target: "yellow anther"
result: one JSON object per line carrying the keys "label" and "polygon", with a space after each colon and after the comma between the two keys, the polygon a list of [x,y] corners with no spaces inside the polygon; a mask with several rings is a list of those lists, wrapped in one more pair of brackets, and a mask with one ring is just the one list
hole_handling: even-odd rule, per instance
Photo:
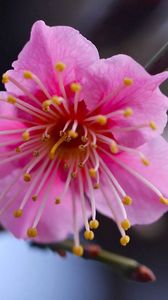
{"label": "yellow anther", "polygon": [[123,80],[125,85],[127,86],[131,86],[133,83],[133,79],[131,78],[125,77],[124,80]]}
{"label": "yellow anther", "polygon": [[80,245],[78,246],[73,246],[72,251],[74,255],[78,256],[82,256],[84,252],[84,250],[82,246]]}
{"label": "yellow anther", "polygon": [[2,76],[2,83],[5,84],[9,82],[9,77],[5,72]]}
{"label": "yellow anther", "polygon": [[38,157],[40,154],[41,153],[37,150],[36,149],[33,153],[33,157]]}
{"label": "yellow anther", "polygon": [[37,237],[37,235],[38,233],[36,228],[29,228],[27,231],[27,235],[28,237],[33,238]]}
{"label": "yellow anther", "polygon": [[21,148],[20,147],[16,147],[15,151],[17,152],[15,153],[21,153]]}
{"label": "yellow anther", "polygon": [[98,115],[96,118],[96,122],[101,125],[106,125],[107,122],[107,118],[106,117],[102,115]]}
{"label": "yellow anther", "polygon": [[74,179],[72,178],[76,178],[77,174],[76,170],[75,172],[74,170],[71,174],[71,178]]}
{"label": "yellow anther", "polygon": [[61,200],[58,196],[55,200],[55,204],[57,205],[61,203]]}
{"label": "yellow anther", "polygon": [[33,78],[33,74],[29,71],[27,71],[27,70],[23,72],[23,77],[26,79],[32,79]]}
{"label": "yellow anther", "polygon": [[32,198],[33,201],[36,201],[38,197],[37,195],[33,195]]}
{"label": "yellow anther", "polygon": [[69,129],[68,134],[71,138],[75,138],[74,139],[78,137],[78,133],[72,130],[70,130]]}
{"label": "yellow anther", "polygon": [[7,98],[7,102],[11,104],[15,104],[17,101],[15,97],[11,95],[10,94]]}
{"label": "yellow anther", "polygon": [[56,152],[58,148],[65,140],[65,136],[62,136],[51,149],[49,155],[49,156],[52,161],[55,157]]}
{"label": "yellow anther", "polygon": [[48,112],[51,104],[52,104],[52,101],[51,100],[47,100],[42,103],[42,107],[43,111],[44,111]]}
{"label": "yellow anther", "polygon": [[83,146],[82,144],[78,146],[79,150],[83,152],[86,151],[86,147],[85,149],[84,144]]}
{"label": "yellow anther", "polygon": [[122,237],[121,236],[120,243],[122,246],[126,246],[129,242],[130,241],[130,237],[127,235],[126,235]]}
{"label": "yellow anther", "polygon": [[84,233],[84,238],[87,240],[93,240],[94,238],[94,232],[90,230],[86,230]]}
{"label": "yellow anther", "polygon": [[31,175],[29,173],[25,173],[23,178],[24,178],[25,183],[26,182],[30,182],[31,180]]}
{"label": "yellow anther", "polygon": [[64,70],[66,66],[63,62],[60,61],[56,63],[55,68],[58,72],[60,72],[64,71]]}
{"label": "yellow anther", "polygon": [[90,228],[93,229],[97,229],[99,226],[99,221],[95,219],[96,220],[91,220],[89,223]]}
{"label": "yellow anther", "polygon": [[128,230],[131,226],[131,225],[128,219],[126,219],[121,222],[121,226],[124,230]]}
{"label": "yellow anther", "polygon": [[22,209],[17,209],[19,210],[14,211],[14,217],[16,218],[20,218],[21,217],[23,213]]}
{"label": "yellow anther", "polygon": [[94,168],[90,168],[89,171],[90,176],[93,178],[96,176],[96,170]]}
{"label": "yellow anther", "polygon": [[78,163],[78,167],[81,168],[85,167],[84,166],[83,162],[82,161]]}
{"label": "yellow anther", "polygon": [[97,146],[95,143],[91,143],[91,145],[90,143],[91,147],[95,148],[96,150]]}
{"label": "yellow anther", "polygon": [[43,135],[41,139],[42,142],[47,142],[50,138],[51,137],[48,133],[47,135]]}
{"label": "yellow anther", "polygon": [[61,105],[62,101],[63,103],[63,98],[62,97],[54,96],[53,96],[51,100],[52,100],[53,103],[57,105]]}
{"label": "yellow anther", "polygon": [[162,196],[161,198],[160,196],[160,202],[165,205],[168,205],[168,199],[167,199]]}
{"label": "yellow anther", "polygon": [[125,109],[123,114],[125,118],[126,117],[129,117],[133,115],[133,111],[131,107],[130,109],[129,107]]}
{"label": "yellow anther", "polygon": [[149,126],[152,130],[156,130],[157,128],[156,123],[154,121],[150,121]]}
{"label": "yellow anther", "polygon": [[123,199],[123,201],[122,199],[123,204],[127,205],[131,205],[132,204],[132,200],[130,196],[126,195]]}
{"label": "yellow anther", "polygon": [[30,137],[30,135],[28,131],[24,131],[26,132],[23,132],[22,137],[23,141],[29,141]]}
{"label": "yellow anther", "polygon": [[113,142],[110,144],[110,149],[113,154],[119,153],[118,152],[119,150],[116,142],[115,141],[111,141]]}
{"label": "yellow anther", "polygon": [[68,170],[69,166],[68,163],[64,163],[64,170]]}
{"label": "yellow anther", "polygon": [[74,93],[82,91],[81,90],[81,85],[78,83],[71,83],[70,87],[71,89]]}
{"label": "yellow anther", "polygon": [[94,189],[99,189],[100,188],[100,184],[99,183],[95,183],[93,186]]}
{"label": "yellow anther", "polygon": [[146,166],[149,166],[150,165],[150,161],[146,158],[145,157],[141,157],[141,159],[142,163]]}
{"label": "yellow anther", "polygon": [[88,141],[88,137],[82,136],[81,139],[82,142],[85,143]]}

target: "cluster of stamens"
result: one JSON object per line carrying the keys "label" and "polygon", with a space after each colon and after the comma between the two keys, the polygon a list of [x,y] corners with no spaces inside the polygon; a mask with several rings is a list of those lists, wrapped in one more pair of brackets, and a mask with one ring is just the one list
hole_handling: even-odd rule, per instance
{"label": "cluster of stamens", "polygon": [[[37,201],[42,191],[41,203],[39,205],[39,209],[33,223],[27,230],[28,237],[35,238],[38,234],[38,225],[43,213],[50,189],[55,180],[60,170],[66,174],[66,178],[63,191],[58,195],[50,195],[53,199],[53,203],[60,206],[62,201],[66,201],[66,194],[71,188],[73,197],[72,201],[73,207],[74,245],[73,250],[74,254],[83,255],[83,248],[80,244],[77,220],[76,201],[81,201],[81,206],[83,221],[85,227],[84,236],[86,240],[93,240],[94,236],[94,230],[99,227],[99,222],[96,218],[96,202],[94,190],[99,188],[107,204],[118,227],[121,234],[120,244],[124,246],[127,245],[130,239],[126,232],[131,226],[130,222],[127,217],[125,206],[132,204],[132,199],[125,192],[103,159],[101,154],[105,155],[114,162],[134,176],[155,193],[163,204],[168,204],[168,200],[164,198],[159,190],[150,182],[141,175],[122,162],[117,157],[117,153],[122,152],[131,153],[138,156],[145,167],[150,164],[149,160],[140,151],[118,144],[108,126],[108,120],[114,118],[128,118],[132,116],[134,110],[127,106],[125,109],[111,112],[105,115],[97,114],[94,110],[86,113],[85,117],[80,118],[80,94],[82,87],[77,81],[70,84],[70,88],[73,95],[73,101],[70,102],[64,85],[63,76],[66,67],[63,62],[57,62],[55,68],[61,95],[50,95],[47,89],[36,75],[29,71],[23,71],[23,77],[28,80],[32,80],[36,83],[37,87],[45,96],[46,100],[42,102],[23,85],[11,76],[7,74],[3,75],[3,83],[8,83],[9,81],[23,92],[25,97],[31,101],[27,102],[13,95],[8,95],[7,99],[0,99],[2,101],[10,103],[20,110],[27,114],[29,118],[25,120],[18,117],[0,116],[0,119],[12,120],[23,123],[22,128],[0,131],[0,137],[6,137],[10,135],[10,141],[5,139],[0,143],[0,147],[9,147],[10,151],[5,151],[0,153],[1,158],[0,165],[24,158],[29,161],[23,169],[4,190],[0,196],[1,205],[0,216],[15,202],[17,194],[12,197],[9,202],[2,201],[6,195],[14,186],[19,179],[23,176],[25,184],[22,189],[25,191],[20,207],[14,212],[14,218],[20,218],[23,214],[28,200]],[[156,130],[156,126],[154,121],[150,121],[146,123],[119,129],[125,131],[141,130],[145,127],[149,127],[149,129]],[[111,200],[107,194],[103,181],[108,185],[119,208],[117,212],[114,209]],[[121,82],[121,90],[127,88],[133,84],[133,78],[123,78],[123,82]],[[92,214],[90,222],[87,216],[86,201],[86,196],[89,198]],[[100,109],[110,98],[110,100],[115,96],[113,93],[100,101]],[[75,190],[76,182],[78,187],[78,191]]]}

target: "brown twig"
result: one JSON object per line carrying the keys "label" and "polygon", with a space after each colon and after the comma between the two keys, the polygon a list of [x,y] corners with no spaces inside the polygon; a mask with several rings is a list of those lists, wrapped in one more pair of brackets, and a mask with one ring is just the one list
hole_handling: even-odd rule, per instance
{"label": "brown twig", "polygon": [[[132,259],[116,254],[107,251],[102,249],[101,248],[100,246],[93,244],[89,244],[91,245],[83,245],[84,249],[84,253],[83,258],[85,259],[89,259],[104,263],[108,265],[112,268],[112,270],[120,274],[126,278],[130,280],[136,281],[139,282],[151,282],[156,280],[155,276],[153,272],[147,267]],[[71,240],[66,240],[57,244],[44,245],[40,245],[35,243],[33,243],[33,247],[34,246],[42,248],[48,248],[55,252],[56,252],[62,256],[65,256],[67,251],[72,253],[72,249],[73,243]]]}

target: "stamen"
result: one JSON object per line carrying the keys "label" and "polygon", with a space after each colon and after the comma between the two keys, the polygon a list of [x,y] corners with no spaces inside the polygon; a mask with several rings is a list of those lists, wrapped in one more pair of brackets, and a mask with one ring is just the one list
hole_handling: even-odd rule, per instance
{"label": "stamen", "polygon": [[84,238],[87,240],[93,240],[94,238],[94,232],[91,230],[85,230],[84,234]]}
{"label": "stamen", "polygon": [[86,213],[86,206],[84,194],[83,180],[82,179],[81,173],[80,171],[78,175],[79,189],[81,202],[82,210],[83,219],[86,230],[89,231],[90,229]]}
{"label": "stamen", "polygon": [[99,221],[95,219],[93,221],[92,219],[89,223],[91,229],[97,229],[99,226]]}
{"label": "stamen", "polygon": [[[55,67],[55,68],[57,72],[58,81],[60,90],[63,96],[63,98],[67,100],[67,96],[65,90],[63,80],[62,73],[64,70],[66,66],[65,65],[63,62],[57,62],[56,66]],[[68,110],[68,107],[67,108]]]}
{"label": "stamen", "polygon": [[97,139],[96,134],[92,131],[90,129],[89,133],[91,134],[93,140],[91,144],[92,146],[96,148],[98,146],[96,145]]}
{"label": "stamen", "polygon": [[25,173],[24,176],[24,181],[26,182],[30,182],[31,180],[31,175],[29,173]]}
{"label": "stamen", "polygon": [[128,117],[132,116],[133,114],[133,109],[129,107],[125,108],[127,109],[121,110],[117,110],[106,115],[107,118],[111,118],[112,117],[121,115],[127,118]]}
{"label": "stamen", "polygon": [[84,252],[84,250],[82,246],[80,245],[78,246],[73,246],[72,251],[74,255],[78,256],[82,256]]}
{"label": "stamen", "polygon": [[131,86],[133,83],[133,79],[131,78],[125,77],[123,81],[124,81],[125,86]]}
{"label": "stamen", "polygon": [[[47,201],[48,199],[48,195],[50,194],[49,191],[50,191],[53,184],[53,179],[54,181],[60,162],[61,161],[57,161],[55,168],[52,173],[49,183],[47,186],[46,190],[43,197],[42,202],[40,206],[34,221],[32,228],[36,228],[37,227],[42,215],[44,209]],[[47,172],[48,172],[48,176],[49,176],[52,170],[55,163],[55,161],[52,161],[50,164],[50,165]]]}
{"label": "stamen", "polygon": [[109,199],[108,195],[107,195],[105,190],[102,186],[101,190],[102,194],[103,194],[104,198],[105,199],[108,206],[112,214],[112,217],[116,223],[120,232],[122,236],[125,236],[125,232],[123,228],[121,226],[120,221],[112,205],[110,200]]}
{"label": "stamen", "polygon": [[130,241],[130,237],[127,235],[126,235],[122,237],[121,236],[120,243],[122,246],[126,246],[129,242]]}
{"label": "stamen", "polygon": [[88,140],[88,131],[86,126],[83,126],[84,132],[84,136],[81,137],[81,141],[84,143],[86,143]]}
{"label": "stamen", "polygon": [[62,108],[59,107],[62,103],[64,107],[67,112],[67,108],[65,104],[65,101],[62,97],[54,96],[51,98],[52,104],[59,114],[62,116],[64,115],[64,111],[63,113]]}
{"label": "stamen", "polygon": [[164,204],[168,204],[168,203],[167,199],[165,199],[161,193],[153,184],[140,174],[120,161],[113,156],[112,156],[105,150],[101,148],[98,148],[102,151],[108,155],[109,157],[123,168],[129,172],[131,174],[141,181],[145,185],[150,189],[158,196],[160,201],[162,202],[160,203],[163,203],[162,199],[163,199],[167,200],[165,202]]}
{"label": "stamen", "polygon": [[63,62],[60,61],[56,63],[55,68],[57,72],[63,72],[65,70],[66,66]]}
{"label": "stamen", "polygon": [[97,116],[93,116],[85,119],[86,123],[88,121],[93,121],[99,124],[100,125],[106,125],[107,121],[107,117],[103,115],[95,115]]}
{"label": "stamen", "polygon": [[17,88],[21,90],[24,94],[25,95],[27,96],[38,105],[40,105],[40,103],[39,99],[34,96],[33,94],[28,91],[26,87],[25,87],[19,82],[15,79],[9,75],[9,77],[7,74],[8,81],[12,82]]}
{"label": "stamen", "polygon": [[74,139],[78,137],[78,133],[76,131],[78,125],[78,121],[76,119],[73,124],[72,129],[68,131],[68,135],[72,138],[74,138]]}
{"label": "stamen", "polygon": [[128,219],[124,219],[121,223],[122,228],[126,231],[127,230],[131,227],[130,221]]}
{"label": "stamen", "polygon": [[[45,163],[47,163],[43,166],[45,166],[44,168],[47,166],[47,169],[45,171],[42,178],[41,179],[41,180],[37,188],[36,192],[34,196],[38,197],[38,196],[44,185],[48,177],[52,167],[54,163],[54,161],[51,163],[49,159],[46,159]],[[49,163],[48,167],[47,165],[48,163]],[[41,172],[40,173],[41,175]]]}
{"label": "stamen", "polygon": [[27,79],[31,79],[38,85],[41,90],[45,95],[47,98],[51,98],[51,96],[46,88],[41,81],[36,75],[29,71],[24,71],[23,74],[24,78]]}
{"label": "stamen", "polygon": [[145,166],[149,166],[150,162],[149,161],[144,155],[141,151],[131,148],[120,145],[118,145],[118,147],[119,149],[125,151],[123,152],[134,153],[139,156],[140,156],[141,161]]}
{"label": "stamen", "polygon": [[21,209],[17,209],[19,210],[14,211],[14,217],[16,218],[20,218],[22,216],[23,212]]}
{"label": "stamen", "polygon": [[[26,120],[21,118],[9,116],[2,115],[4,116],[0,116],[0,119],[2,119],[14,121],[27,123],[34,124],[40,124],[34,121]],[[6,101],[7,100],[3,101],[6,102]],[[1,102],[1,98],[0,100]]]}
{"label": "stamen", "polygon": [[97,134],[97,139],[98,137],[100,141],[109,145],[111,152],[114,154],[118,153],[119,149],[118,150],[118,146],[114,139],[108,137],[101,134]]}
{"label": "stamen", "polygon": [[52,161],[55,157],[56,152],[59,147],[65,140],[66,136],[65,135],[61,137],[55,144],[55,145],[51,148],[49,156]]}
{"label": "stamen", "polygon": [[77,222],[77,216],[76,199],[77,201],[76,196],[75,187],[73,181],[72,184],[72,198],[73,196],[72,203],[73,220],[74,236],[74,245],[72,251],[75,255],[80,256],[84,255],[83,254],[83,248],[80,244],[79,238],[79,234]]}
{"label": "stamen", "polygon": [[48,115],[38,108],[37,108],[34,106],[18,98],[14,97],[11,95],[10,94],[7,98],[7,102],[11,103],[11,101],[15,101],[15,107],[17,103],[18,104],[24,107],[25,108],[29,109],[28,110],[29,112],[29,110],[37,113],[43,116],[48,118]]}
{"label": "stamen", "polygon": [[73,171],[72,173],[74,166],[75,162],[73,161],[68,172],[68,175],[65,183],[64,188],[61,194],[61,195],[56,198],[55,202],[57,202],[58,198],[61,202],[61,199],[63,199],[69,187],[71,181],[73,177],[72,175]]}
{"label": "stamen", "polygon": [[9,75],[6,73],[5,72],[2,76],[2,83],[5,84],[9,82]]}
{"label": "stamen", "polygon": [[[120,193],[123,198],[123,203],[127,205],[130,205],[132,202],[132,200],[130,196],[126,195],[125,191],[123,189],[115,177],[112,173],[112,172],[107,166],[104,162],[102,158],[100,156],[99,160],[100,158],[100,162],[102,166],[102,167],[107,175],[109,179],[116,188],[119,193]],[[110,185],[111,187],[111,182]]]}
{"label": "stamen", "polygon": [[[23,210],[23,209],[25,206],[34,188],[36,184],[38,179],[39,179],[39,176],[37,176],[36,178],[35,176],[34,183],[33,181],[31,186],[30,184],[30,186],[22,201],[20,206],[19,209]],[[36,194],[37,196],[42,187],[44,183],[50,172],[53,165],[51,162],[47,170],[44,175],[44,176],[40,182],[40,183],[37,190]],[[42,174],[40,168],[39,170],[40,174]],[[48,163],[48,160],[47,161]]]}
{"label": "stamen", "polygon": [[23,141],[26,141],[24,142],[29,141],[30,137],[30,135],[28,131],[27,130],[23,132],[22,137]]}
{"label": "stamen", "polygon": [[134,131],[140,129],[147,128],[151,128],[152,130],[156,130],[157,128],[157,127],[154,121],[150,121],[149,123],[144,123],[139,125],[129,126],[130,127],[117,128],[116,126],[115,131],[116,129],[119,133],[121,130],[121,132],[125,131],[123,132]]}
{"label": "stamen", "polygon": [[48,149],[46,152],[46,148],[42,147],[39,151],[40,154],[40,150],[45,150],[37,157],[36,155],[35,158],[36,158],[31,164],[27,170],[27,171],[25,172],[29,174],[36,165],[45,157],[48,151]]}
{"label": "stamen", "polygon": [[18,153],[15,155],[14,155],[11,157],[0,161],[0,165],[5,164],[3,163],[7,163],[16,159],[19,159],[29,154],[34,153],[32,152],[36,149],[31,148],[33,149],[30,149],[26,151],[23,153]]}
{"label": "stamen", "polygon": [[78,83],[71,83],[70,87],[73,92],[75,93],[74,102],[74,112],[77,113],[78,106],[79,96],[81,89],[82,88],[80,84]]}
{"label": "stamen", "polygon": [[156,123],[154,121],[150,121],[149,125],[152,130],[156,130],[157,128]]}
{"label": "stamen", "polygon": [[36,228],[29,228],[27,231],[27,235],[29,238],[33,238],[37,237],[38,233]]}
{"label": "stamen", "polygon": [[[95,201],[94,192],[91,179],[89,175],[89,172],[87,167],[85,165],[85,171],[87,182],[89,193],[89,199],[91,204],[92,214],[92,220],[95,220],[96,218],[96,208]],[[91,227],[91,224],[90,225]]]}

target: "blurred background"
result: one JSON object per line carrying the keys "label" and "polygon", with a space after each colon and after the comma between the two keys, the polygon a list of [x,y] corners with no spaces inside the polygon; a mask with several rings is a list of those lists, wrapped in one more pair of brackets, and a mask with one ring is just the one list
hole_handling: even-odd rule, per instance
{"label": "blurred background", "polygon": [[[107,249],[131,257],[152,268],[157,277],[157,282],[150,284],[139,284],[127,281],[112,273],[109,267],[93,262],[74,257],[70,255],[66,258],[62,258],[51,252],[32,248],[25,242],[14,239],[10,234],[2,232],[0,236],[0,300],[33,300],[37,299],[44,300],[94,299],[99,300],[137,300],[146,299],[150,300],[167,299],[168,289],[167,281],[168,275],[168,240],[167,233],[168,227],[167,216],[164,216],[158,223],[145,227],[135,227],[131,233],[131,242],[125,249],[118,244],[119,234],[113,222],[100,215],[101,226],[96,235],[96,242]],[[31,26],[37,19],[42,19],[49,25],[68,25],[76,28],[96,45],[99,50],[101,57],[108,57],[118,53],[124,53],[130,55],[145,66],[148,61],[168,40],[168,0],[162,0],[46,0],[12,1],[8,0],[4,1],[0,0],[0,73],[4,72],[10,67],[11,63],[15,59],[29,37]]]}

